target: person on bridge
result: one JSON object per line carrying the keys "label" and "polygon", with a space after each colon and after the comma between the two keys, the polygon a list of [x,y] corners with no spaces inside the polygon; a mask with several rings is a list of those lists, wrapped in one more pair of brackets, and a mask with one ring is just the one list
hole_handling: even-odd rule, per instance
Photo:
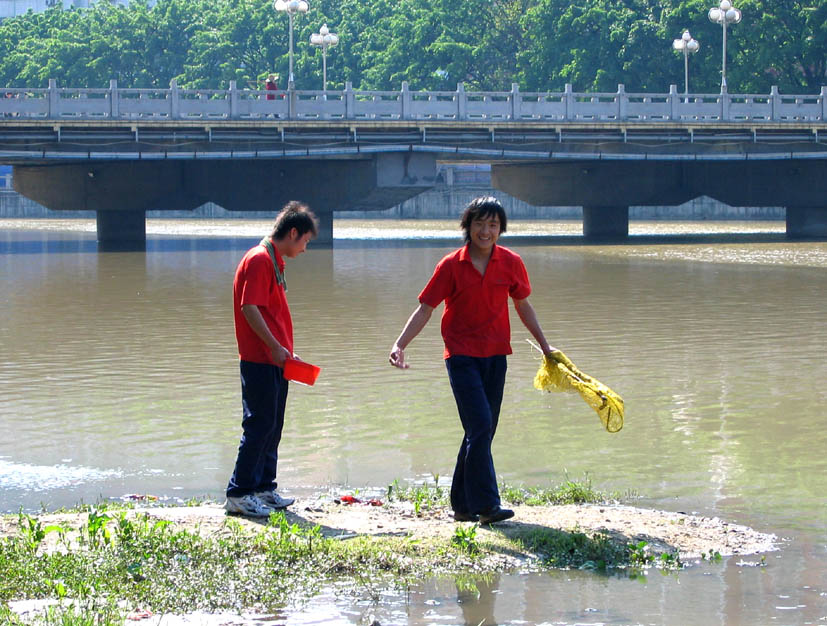
{"label": "person on bridge", "polygon": [[274,74],[270,74],[265,81],[265,90],[268,92],[266,96],[266,100],[276,100],[276,93],[279,89],[277,84],[278,80],[278,75]]}
{"label": "person on bridge", "polygon": [[285,258],[293,259],[305,251],[308,242],[318,234],[318,220],[306,205],[291,200],[278,215],[271,234],[247,252],[238,265],[233,283],[233,302],[235,330],[240,360],[243,417],[241,438],[235,468],[226,490],[227,500],[225,506],[226,512],[257,517],[267,517],[272,510],[283,509],[293,504],[294,499],[282,497],[277,493],[276,471],[289,383],[284,377],[285,360],[293,357],[293,325],[286,297],[287,286],[284,276]]}
{"label": "person on bridge", "polygon": [[464,432],[455,467],[450,495],[455,520],[489,524],[514,517],[513,511],[502,508],[491,451],[491,445],[498,423],[507,367],[506,355],[511,354],[508,297],[512,299],[522,322],[546,354],[555,350],[547,342],[528,298],[531,288],[527,271],[519,255],[497,244],[500,234],[506,231],[507,216],[500,202],[491,196],[473,199],[464,212],[460,222],[466,245],[444,257],[437,265],[431,278],[419,295],[419,303],[392,348],[389,357],[390,364],[401,369],[408,369],[404,351],[427,324],[435,308],[444,301],[445,307],[441,322],[445,363]]}

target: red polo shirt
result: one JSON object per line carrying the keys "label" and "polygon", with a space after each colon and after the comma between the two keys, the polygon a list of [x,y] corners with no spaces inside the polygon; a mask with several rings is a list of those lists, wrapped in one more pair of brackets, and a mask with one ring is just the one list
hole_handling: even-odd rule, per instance
{"label": "red polo shirt", "polygon": [[[258,245],[247,252],[240,262],[235,274],[233,290],[235,329],[240,359],[251,362],[274,364],[271,352],[264,342],[257,336],[242,313],[241,307],[248,304],[257,305],[268,327],[278,342],[293,354],[293,330],[292,321],[284,289],[277,282],[271,258],[264,246]],[[280,269],[284,271],[285,264],[279,252],[275,250],[276,260]]]}
{"label": "red polo shirt", "polygon": [[445,308],[442,318],[441,328],[445,345],[444,358],[456,355],[479,357],[511,354],[508,298],[523,299],[530,295],[531,289],[527,272],[520,256],[506,248],[495,245],[484,275],[473,266],[467,245],[444,257],[437,265],[431,278],[418,297],[420,302],[435,308],[444,300]]}

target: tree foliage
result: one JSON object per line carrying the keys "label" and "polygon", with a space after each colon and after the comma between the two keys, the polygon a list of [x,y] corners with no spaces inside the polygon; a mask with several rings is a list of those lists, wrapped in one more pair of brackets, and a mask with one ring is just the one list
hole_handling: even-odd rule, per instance
{"label": "tree foliage", "polygon": [[[671,41],[688,28],[702,47],[690,60],[690,91],[714,93],[720,86],[722,29],[706,17],[715,0],[590,0],[578,3],[561,0],[309,0],[310,12],[294,17],[294,70],[297,88],[321,89],[321,51],[309,44],[309,38],[324,22],[341,37],[340,45],[328,51],[328,84],[334,90],[349,82],[360,89],[397,90],[405,80],[412,90],[454,90],[459,82],[469,90],[509,90],[514,82],[524,91],[561,91],[568,82],[575,91],[615,91],[620,83],[630,92],[666,92],[671,83],[683,88],[683,56],[671,49]],[[241,87],[260,87],[265,74],[278,71],[284,89],[288,72],[288,16],[275,12],[269,0],[160,0],[150,7],[145,0],[134,0],[127,8],[101,0],[88,9],[55,8],[0,21],[0,83],[9,86],[43,87],[51,77],[64,87],[106,87],[113,78],[123,87],[164,88],[174,79],[183,87],[226,88],[231,80]],[[744,21],[728,28],[727,79],[730,92],[766,93],[776,84],[782,93],[817,93],[827,82],[827,0],[736,0]]]}

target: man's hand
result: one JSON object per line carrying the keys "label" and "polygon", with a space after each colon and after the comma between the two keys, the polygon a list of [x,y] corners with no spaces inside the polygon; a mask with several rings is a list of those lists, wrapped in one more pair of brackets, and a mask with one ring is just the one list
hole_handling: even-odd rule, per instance
{"label": "man's hand", "polygon": [[389,355],[389,363],[394,366],[400,369],[408,369],[409,365],[405,361],[404,350],[395,343]]}
{"label": "man's hand", "polygon": [[400,369],[408,369],[409,365],[405,361],[404,348],[401,346],[407,347],[410,343],[426,325],[430,318],[434,308],[421,302],[408,320],[402,332],[395,342],[389,356],[389,360],[390,364]]}
{"label": "man's hand", "polygon": [[279,345],[275,348],[271,348],[271,352],[275,365],[281,368],[284,368],[286,360],[292,357],[291,353],[281,345]]}
{"label": "man's hand", "polygon": [[278,342],[269,329],[257,305],[246,304],[241,306],[242,313],[252,329],[255,333],[270,350],[275,365],[282,368],[284,367],[286,359],[292,357],[291,353]]}

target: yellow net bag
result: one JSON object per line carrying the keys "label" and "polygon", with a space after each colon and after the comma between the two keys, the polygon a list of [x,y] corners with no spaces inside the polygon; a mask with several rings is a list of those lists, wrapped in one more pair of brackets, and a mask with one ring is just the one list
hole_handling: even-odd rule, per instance
{"label": "yellow net bag", "polygon": [[617,432],[623,427],[624,419],[624,406],[622,398],[606,386],[593,378],[580,371],[563,352],[556,350],[543,357],[543,362],[534,379],[534,387],[540,391],[557,392],[577,391],[589,406],[596,411],[607,431],[611,433]]}

